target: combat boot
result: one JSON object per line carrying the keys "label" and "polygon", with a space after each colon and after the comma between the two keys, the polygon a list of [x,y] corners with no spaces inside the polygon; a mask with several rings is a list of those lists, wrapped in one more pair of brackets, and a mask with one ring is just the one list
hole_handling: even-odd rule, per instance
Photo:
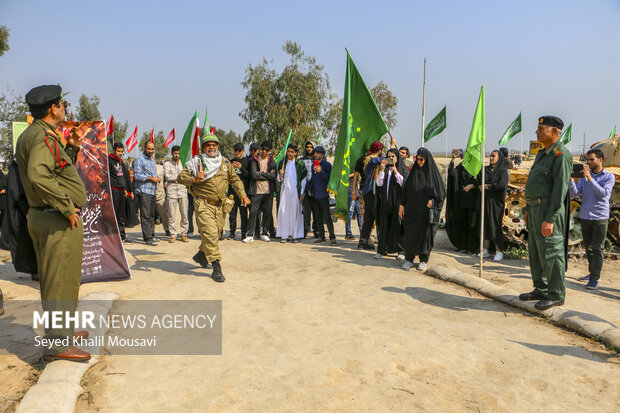
{"label": "combat boot", "polygon": [[225,278],[221,270],[221,268],[219,260],[216,260],[212,262],[213,269],[212,276],[213,280],[217,282],[224,282]]}
{"label": "combat boot", "polygon": [[208,263],[208,262],[204,253],[202,250],[199,250],[192,258],[195,262],[199,264],[202,268],[209,269],[213,267]]}

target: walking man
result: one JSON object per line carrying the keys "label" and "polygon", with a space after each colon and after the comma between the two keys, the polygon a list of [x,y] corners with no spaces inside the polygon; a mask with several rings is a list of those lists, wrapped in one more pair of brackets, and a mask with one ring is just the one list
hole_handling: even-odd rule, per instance
{"label": "walking man", "polygon": [[276,166],[275,161],[271,155],[272,145],[270,141],[264,141],[261,145],[260,156],[251,158],[250,165],[250,172],[251,176],[249,188],[252,202],[250,209],[249,219],[246,236],[242,242],[252,242],[255,229],[257,222],[256,218],[259,211],[262,213],[262,232],[261,239],[266,242],[270,241],[269,234],[273,220],[272,214],[273,202],[273,194],[275,190]]}
{"label": "walking man", "polygon": [[566,251],[568,236],[568,219],[569,208],[568,185],[572,167],[572,156],[559,139],[564,124],[560,118],[553,116],[542,116],[539,120],[536,132],[537,139],[544,146],[537,155],[529,174],[525,189],[527,202],[525,219],[529,236],[528,241],[528,249],[531,273],[535,289],[529,293],[523,293],[518,297],[524,301],[538,300],[535,306],[539,311],[564,304],[565,296],[564,280],[566,267]]}
{"label": "walking man", "polygon": [[196,156],[185,164],[186,168],[179,175],[177,179],[179,183],[188,186],[194,198],[194,207],[202,240],[200,248],[206,261],[201,263],[204,269],[209,262],[213,268],[212,277],[215,282],[224,282],[225,278],[222,272],[220,263],[222,256],[219,247],[219,241],[225,221],[224,203],[227,198],[226,190],[230,185],[240,198],[245,207],[251,203],[246,194],[241,181],[235,172],[230,162],[219,153],[219,139],[214,135],[206,131],[201,140],[201,146],[202,154]]}
{"label": "walking man", "polygon": [[314,196],[311,201],[313,213],[317,222],[318,239],[313,243],[321,243],[326,241],[325,234],[324,223],[328,228],[331,245],[337,245],[333,224],[329,208],[329,195],[327,188],[332,166],[325,158],[325,149],[321,146],[317,146],[314,150],[314,156],[315,160],[312,169],[312,178],[310,183],[313,187],[314,191]]}
{"label": "walking man", "polygon": [[[168,226],[170,233],[169,242],[174,243],[177,238],[177,234],[180,233],[181,242],[190,242],[187,234],[189,225],[188,218],[188,207],[187,186],[177,183],[177,177],[183,171],[183,166],[180,161],[180,147],[176,145],[171,148],[172,159],[165,162],[163,166],[164,170],[164,177],[166,184],[166,201],[167,209],[166,213],[168,220]],[[180,231],[177,231],[176,219],[177,211],[180,213]]]}

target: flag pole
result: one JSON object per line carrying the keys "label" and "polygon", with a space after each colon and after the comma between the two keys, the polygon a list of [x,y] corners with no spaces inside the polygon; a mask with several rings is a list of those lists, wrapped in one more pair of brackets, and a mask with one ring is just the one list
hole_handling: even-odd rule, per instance
{"label": "flag pole", "polygon": [[485,140],[483,140],[482,145],[482,156],[481,179],[481,209],[480,232],[480,260],[479,277],[482,278],[483,274],[483,266],[484,232],[484,223],[485,201]]}
{"label": "flag pole", "polygon": [[423,94],[422,111],[422,115],[421,136],[421,147],[424,147],[424,139],[425,117],[425,99],[426,77],[426,63],[427,59],[425,57],[424,59],[424,67],[423,88]]}
{"label": "flag pole", "polygon": [[447,188],[448,176],[448,172],[449,164],[450,162],[448,160],[448,138],[447,127],[447,123],[446,121],[445,134],[445,147],[446,167],[446,186]]}

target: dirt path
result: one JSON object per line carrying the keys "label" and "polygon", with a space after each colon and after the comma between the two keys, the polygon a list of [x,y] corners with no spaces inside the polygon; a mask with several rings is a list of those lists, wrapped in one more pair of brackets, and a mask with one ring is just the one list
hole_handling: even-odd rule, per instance
{"label": "dirt path", "polygon": [[[78,411],[155,411],[175,409],[194,411],[423,411],[449,410],[496,411],[530,411],[542,409],[553,411],[618,411],[620,404],[615,389],[620,378],[620,359],[601,345],[505,306],[414,271],[400,271],[395,260],[375,260],[371,254],[353,250],[355,244],[342,242],[340,247],[255,242],[251,244],[229,241],[223,243],[226,283],[215,284],[190,262],[198,240],[187,245],[175,243],[173,258],[168,242],[148,251],[139,243],[127,247],[133,258],[134,280],[106,285],[126,299],[222,299],[224,311],[223,356],[174,356],[107,356],[86,375],[83,383],[86,393],[78,403]],[[430,264],[446,261],[450,254],[433,254]],[[85,285],[82,294],[102,286]]]}

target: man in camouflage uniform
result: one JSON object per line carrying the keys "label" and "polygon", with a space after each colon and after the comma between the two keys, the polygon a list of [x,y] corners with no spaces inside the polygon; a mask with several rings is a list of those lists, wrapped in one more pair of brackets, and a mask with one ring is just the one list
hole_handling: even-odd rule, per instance
{"label": "man in camouflage uniform", "polygon": [[563,125],[562,119],[552,116],[544,116],[539,119],[538,128],[536,132],[538,141],[544,146],[538,153],[529,174],[525,189],[527,204],[525,215],[528,233],[528,247],[530,266],[533,282],[535,288],[532,292],[522,294],[518,297],[523,301],[538,300],[535,306],[539,311],[564,304],[565,297],[566,243],[568,235],[568,199],[567,195],[569,179],[572,169],[572,158],[570,153],[560,140],[560,136]]}
{"label": "man in camouflage uniform", "polygon": [[[33,122],[22,134],[17,142],[16,155],[22,184],[30,207],[28,217],[28,229],[32,238],[38,262],[38,270],[44,311],[75,312],[79,293],[83,247],[83,223],[79,214],[86,202],[86,193],[84,185],[74,165],[80,148],[80,138],[72,133],[67,139],[67,145],[63,146],[56,129],[65,119],[65,107],[59,86],[46,85],[34,88],[25,97],[34,118]],[[44,358],[82,361],[90,359],[89,354],[71,345],[67,346],[61,340],[69,338],[69,345],[74,335],[74,327],[45,329],[46,338],[56,341],[51,348],[44,347]],[[76,332],[75,337],[86,338],[88,332]]]}
{"label": "man in camouflage uniform", "polygon": [[227,199],[227,190],[230,185],[236,193],[244,206],[250,205],[250,201],[245,192],[242,182],[235,172],[229,160],[223,157],[219,151],[219,139],[214,135],[206,131],[201,140],[202,154],[196,156],[185,164],[185,168],[179,175],[177,179],[178,183],[188,186],[194,201],[194,208],[202,241],[198,257],[203,253],[205,257],[195,258],[206,269],[209,262],[213,268],[212,279],[218,283],[226,280],[222,273],[220,263],[222,256],[219,249],[219,241],[224,227],[225,217],[223,206]]}

